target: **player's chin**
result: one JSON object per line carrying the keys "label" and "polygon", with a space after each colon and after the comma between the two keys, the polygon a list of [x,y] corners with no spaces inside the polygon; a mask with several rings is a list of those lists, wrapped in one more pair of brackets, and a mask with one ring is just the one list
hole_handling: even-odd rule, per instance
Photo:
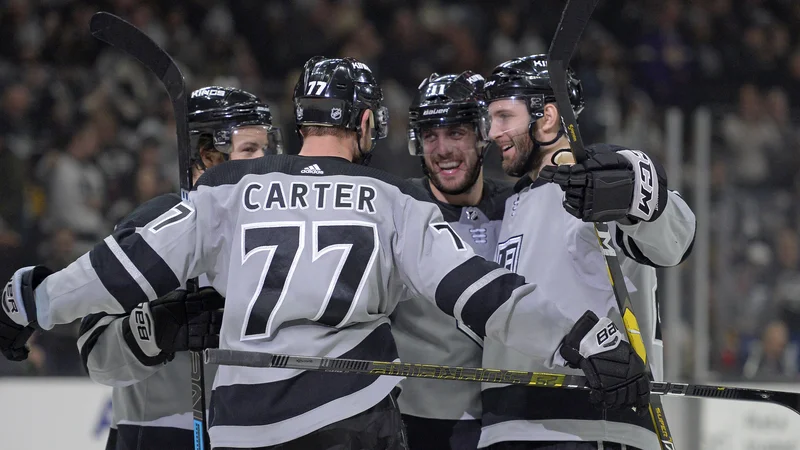
{"label": "player's chin", "polygon": [[466,172],[461,170],[454,174],[445,174],[441,172],[434,174],[435,184],[439,190],[447,194],[452,194],[463,191],[464,187],[468,182]]}

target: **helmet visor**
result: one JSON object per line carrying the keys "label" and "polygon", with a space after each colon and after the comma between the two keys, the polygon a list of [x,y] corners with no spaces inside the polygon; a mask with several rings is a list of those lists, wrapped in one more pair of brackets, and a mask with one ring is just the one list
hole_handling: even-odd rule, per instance
{"label": "helmet visor", "polygon": [[528,104],[525,98],[508,97],[494,100],[488,104],[489,124],[489,135],[493,140],[504,135],[514,135],[527,132],[532,119]]}
{"label": "helmet visor", "polygon": [[245,159],[267,155],[283,154],[284,152],[281,132],[278,128],[267,125],[242,125],[244,126],[234,127],[229,130],[229,136],[225,139],[216,139],[222,136],[215,136],[214,148],[219,151],[228,155],[233,159]]}

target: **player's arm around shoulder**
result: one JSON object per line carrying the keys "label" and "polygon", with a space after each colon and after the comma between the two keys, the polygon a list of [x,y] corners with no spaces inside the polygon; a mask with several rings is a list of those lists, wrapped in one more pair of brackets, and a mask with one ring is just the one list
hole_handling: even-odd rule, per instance
{"label": "player's arm around shoulder", "polygon": [[127,326],[129,315],[110,315],[102,313],[86,316],[81,323],[78,347],[84,366],[90,378],[98,383],[114,387],[124,387],[144,380],[162,368],[164,362],[157,364],[147,364],[140,359],[124,338],[124,330]]}
{"label": "player's arm around shoulder", "polygon": [[[597,144],[587,148],[590,156],[586,161],[576,164],[570,161],[544,167],[539,175],[543,180],[558,184],[564,192],[564,207],[569,213],[585,222],[608,222],[617,244],[627,256],[640,263],[656,267],[677,265],[690,254],[695,235],[696,221],[693,211],[676,192],[669,189],[666,171],[657,160],[643,151],[607,144]],[[558,151],[553,159],[559,159]]]}
{"label": "player's arm around shoulder", "polygon": [[91,378],[99,383],[111,386],[126,386],[143,380],[155,373],[174,358],[176,352],[218,347],[224,300],[213,288],[205,288],[195,292],[177,290],[169,293],[154,301],[140,304],[130,314],[113,316],[101,313],[88,316],[82,320],[78,345],[84,365]]}

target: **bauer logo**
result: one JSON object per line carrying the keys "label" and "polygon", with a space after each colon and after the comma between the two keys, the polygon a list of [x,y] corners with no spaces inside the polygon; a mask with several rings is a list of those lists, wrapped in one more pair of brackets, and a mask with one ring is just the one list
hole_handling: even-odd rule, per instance
{"label": "bauer logo", "polygon": [[3,291],[2,296],[3,304],[3,308],[8,315],[19,313],[19,310],[15,299],[13,293],[12,283],[10,280],[6,285]]}
{"label": "bauer logo", "polygon": [[150,341],[152,334],[152,324],[150,319],[149,314],[145,314],[144,310],[136,310],[134,313],[134,319],[138,336],[139,339],[143,341]]}
{"label": "bauer logo", "polygon": [[423,116],[445,114],[449,111],[450,108],[438,108],[436,109],[431,109],[423,111]]}

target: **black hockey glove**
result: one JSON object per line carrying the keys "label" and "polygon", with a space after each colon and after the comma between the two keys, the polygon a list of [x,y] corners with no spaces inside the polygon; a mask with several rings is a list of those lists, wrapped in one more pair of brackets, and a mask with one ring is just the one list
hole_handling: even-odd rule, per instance
{"label": "black hockey glove", "polygon": [[556,166],[546,166],[539,172],[539,178],[559,185],[565,193],[564,207],[572,215],[586,222],[603,222],[623,220],[627,223],[656,220],[665,209],[668,197],[666,175],[663,168],[642,152],[614,146],[603,145],[600,151],[593,154],[586,161],[576,164],[564,164]]}
{"label": "black hockey glove", "polygon": [[154,301],[138,305],[123,323],[123,335],[128,345],[142,363],[149,366],[157,365],[173,358],[175,352],[218,347],[222,316],[221,309],[224,305],[224,298],[212,288],[205,288],[195,293],[189,293],[184,290],[173,291]]}
{"label": "black hockey glove", "polygon": [[593,312],[587,311],[577,322],[564,339],[560,351],[561,356],[567,361],[569,366],[583,371],[591,388],[590,401],[603,408],[613,409],[635,407],[640,415],[648,412],[650,386],[643,362],[628,342],[623,340],[622,335],[614,323],[608,318],[599,319]]}
{"label": "black hockey glove", "polygon": [[14,361],[21,361],[27,359],[29,351],[26,347],[26,343],[35,330],[36,322],[36,307],[34,295],[34,290],[52,271],[42,266],[22,268],[16,271],[3,290],[0,299],[0,351],[8,359]]}

